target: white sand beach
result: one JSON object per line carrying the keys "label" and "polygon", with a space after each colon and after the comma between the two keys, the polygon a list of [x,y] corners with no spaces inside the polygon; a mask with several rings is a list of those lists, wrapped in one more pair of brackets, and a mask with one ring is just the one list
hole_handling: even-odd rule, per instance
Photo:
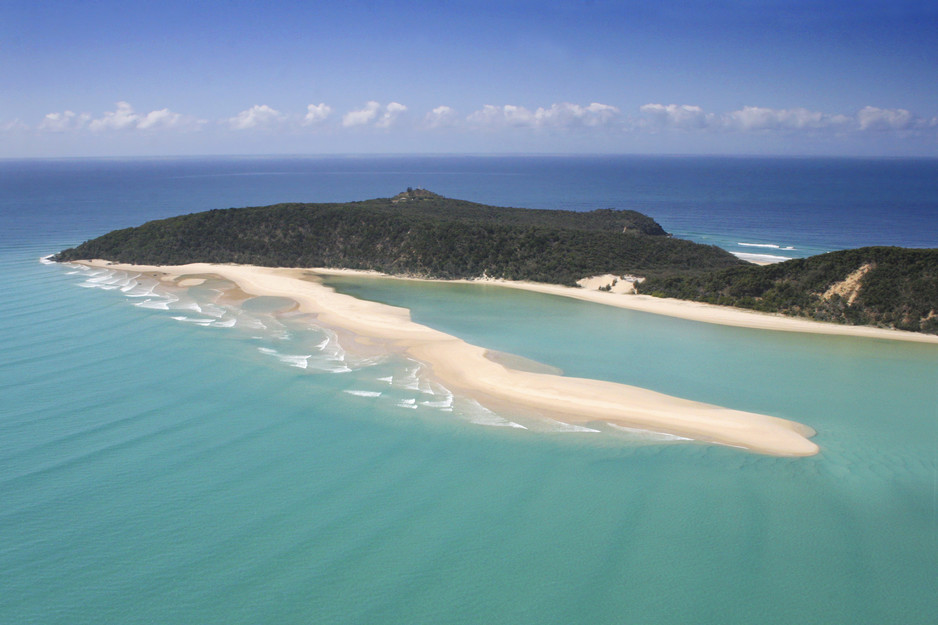
{"label": "white sand beach", "polygon": [[[612,292],[599,291],[597,286],[609,284],[614,275],[583,279],[584,288],[576,288],[550,284],[493,279],[459,280],[448,282],[481,283],[578,299],[600,304],[707,323],[765,330],[848,336],[938,344],[938,336],[913,332],[866,326],[854,326],[823,322],[691,301],[655,297],[630,293],[631,282],[620,283]],[[417,278],[400,278],[376,272],[340,269],[326,269],[316,268],[315,272],[322,275],[356,275],[413,280]]]}
{"label": "white sand beach", "polygon": [[[745,448],[752,451],[776,456],[806,456],[816,454],[820,448],[808,438],[815,434],[809,426],[776,417],[734,410],[675,397],[623,384],[511,369],[487,357],[485,349],[412,321],[408,310],[343,295],[309,278],[334,271],[203,264],[176,266],[142,266],[93,261],[92,265],[137,272],[163,274],[170,278],[216,275],[235,283],[244,293],[256,296],[280,296],[295,299],[302,311],[314,314],[322,324],[382,342],[390,349],[401,351],[426,364],[438,380],[454,390],[545,414],[562,415],[566,421],[575,423],[602,422],[672,434],[701,441]],[[579,290],[543,285],[518,285],[512,282],[512,288],[524,288],[562,295]]]}

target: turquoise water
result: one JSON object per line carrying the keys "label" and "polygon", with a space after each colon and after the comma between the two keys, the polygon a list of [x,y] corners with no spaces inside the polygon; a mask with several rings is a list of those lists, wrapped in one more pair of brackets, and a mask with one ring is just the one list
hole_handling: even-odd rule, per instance
{"label": "turquoise water", "polygon": [[[54,176],[28,194],[8,183],[0,200],[0,294],[0,623],[689,623],[922,623],[934,618],[938,561],[938,350],[932,345],[773,333],[711,326],[491,287],[348,280],[335,283],[344,291],[412,308],[414,319],[481,344],[561,368],[568,374],[617,380],[687,397],[796,419],[817,428],[822,454],[806,459],[779,459],[694,443],[647,444],[615,431],[565,432],[511,414],[485,415],[457,397],[447,412],[445,390],[420,385],[409,361],[343,354],[332,335],[270,298],[231,308],[217,304],[214,282],[166,297],[140,279],[80,288],[93,275],[39,262],[39,257],[111,228],[208,202],[211,193],[276,196],[275,183],[228,188],[233,178],[176,187],[149,182],[145,194],[122,188],[104,173],[64,183]],[[367,187],[380,182],[359,172],[349,176]]]}

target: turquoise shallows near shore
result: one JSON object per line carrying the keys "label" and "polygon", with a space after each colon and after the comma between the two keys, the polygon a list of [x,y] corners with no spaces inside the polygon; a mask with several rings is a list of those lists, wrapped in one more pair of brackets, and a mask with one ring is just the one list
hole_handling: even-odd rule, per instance
{"label": "turquoise shallows near shore", "polygon": [[810,423],[823,452],[808,458],[778,458],[685,441],[646,445],[636,433],[564,427],[532,432],[537,423],[454,404],[437,388],[411,388],[414,362],[343,360],[334,340],[277,300],[259,300],[222,312],[208,306],[217,285],[208,281],[177,302],[137,297],[146,287],[81,288],[89,277],[36,259],[112,229],[190,210],[295,200],[374,197],[416,184],[494,204],[639,209],[656,217],[669,232],[713,242],[752,242],[820,251],[873,244],[934,247],[938,162],[805,159],[455,158],[447,159],[251,159],[0,163],[0,503],[0,622],[58,624],[442,623],[599,624],[658,622],[694,625],[821,623],[843,625],[929,622],[934,612],[934,574],[938,553],[938,357],[934,345],[763,331],[699,323],[490,286],[331,278],[329,284],[344,292],[409,309],[415,321],[485,347],[562,369],[565,375],[633,384],[663,393]]}
{"label": "turquoise shallows near shore", "polygon": [[[179,266],[143,266],[94,261],[73,266],[101,274],[89,280],[101,280],[132,293],[141,287],[138,281],[200,284],[208,276],[228,280],[247,295],[294,299],[300,312],[312,315],[325,329],[351,331],[357,338],[348,343],[380,341],[388,352],[400,351],[428,369],[428,376],[445,385],[449,392],[458,390],[494,401],[511,411],[530,410],[576,423],[607,422],[613,426],[639,429],[748,449],[756,452],[782,456],[804,456],[816,454],[819,447],[808,439],[816,433],[810,427],[788,420],[681,399],[628,385],[514,369],[487,357],[485,349],[412,321],[408,310],[341,294],[315,280],[320,274],[312,270],[197,263]],[[139,297],[161,294],[149,283]]]}

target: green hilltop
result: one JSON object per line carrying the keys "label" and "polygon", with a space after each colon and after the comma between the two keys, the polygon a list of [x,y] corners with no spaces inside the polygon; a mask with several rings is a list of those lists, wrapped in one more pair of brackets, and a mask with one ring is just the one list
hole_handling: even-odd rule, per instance
{"label": "green hilltop", "polygon": [[149,222],[138,227],[114,231],[56,255],[59,261],[96,258],[135,264],[234,263],[269,266],[345,268],[375,270],[393,274],[446,279],[488,277],[572,285],[583,277],[605,273],[622,274],[665,275],[741,265],[741,261],[722,249],[670,237],[656,221],[636,211],[605,209],[583,212],[497,207],[447,198],[422,189],[410,189],[394,197],[347,203],[289,204],[208,211]]}
{"label": "green hilltop", "polygon": [[938,334],[938,249],[910,249],[894,247],[867,247],[840,251],[763,266],[747,265],[690,276],[651,277],[639,286],[640,292],[657,296],[699,301],[854,325],[867,325]]}
{"label": "green hilltop", "polygon": [[760,267],[745,262],[719,248],[673,238],[653,219],[636,211],[607,209],[584,212],[498,207],[447,198],[423,189],[410,189],[393,197],[346,203],[287,204],[208,211],[149,222],[137,227],[114,231],[55,255],[57,261],[100,258],[123,263],[172,265],[198,262],[375,270],[394,275],[449,279],[487,277],[571,285],[585,277],[604,274],[646,276],[637,288],[643,294],[699,301],[848,324],[871,325],[938,334],[938,250],[876,247],[842,251]]}

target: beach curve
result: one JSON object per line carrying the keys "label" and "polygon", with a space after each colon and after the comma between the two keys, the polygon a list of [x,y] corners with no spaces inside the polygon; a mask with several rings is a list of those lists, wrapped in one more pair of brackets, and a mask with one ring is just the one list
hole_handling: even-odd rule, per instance
{"label": "beach curve", "polygon": [[809,426],[782,418],[731,409],[680,398],[625,384],[512,369],[488,357],[487,350],[458,338],[412,321],[409,310],[338,293],[309,277],[329,272],[321,270],[199,263],[175,266],[131,265],[95,260],[82,263],[117,270],[158,273],[174,278],[196,275],[216,275],[232,282],[247,295],[288,297],[298,302],[301,311],[313,314],[325,325],[383,342],[392,349],[400,351],[427,365],[436,379],[454,390],[549,414],[561,414],[566,421],[577,423],[606,422],[625,427],[646,429],[711,443],[743,448],[758,453],[779,456],[811,456],[820,450],[809,438],[816,433]]}

